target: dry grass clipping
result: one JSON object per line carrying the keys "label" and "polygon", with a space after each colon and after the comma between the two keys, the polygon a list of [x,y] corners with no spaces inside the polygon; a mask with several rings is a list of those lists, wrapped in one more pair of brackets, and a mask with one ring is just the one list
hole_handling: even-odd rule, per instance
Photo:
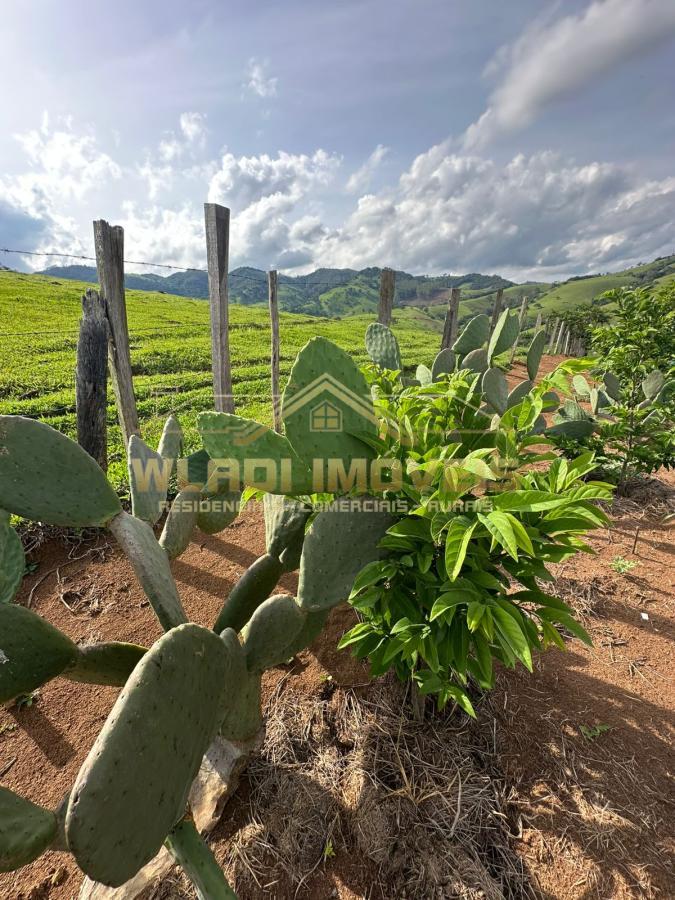
{"label": "dry grass clipping", "polygon": [[518,857],[510,850],[502,784],[492,776],[492,730],[469,723],[463,713],[431,718],[422,723],[414,722],[398,685],[384,684],[365,699],[337,688],[326,698],[297,696],[289,690],[273,698],[267,709],[266,739],[260,755],[250,762],[247,773],[251,789],[249,823],[232,839],[225,861],[227,873],[246,897],[247,890],[270,891],[270,896],[287,896],[274,890],[279,880],[294,885],[290,896],[304,896],[303,886],[325,861],[329,848],[370,860],[378,874],[378,885],[371,885],[371,895],[402,898],[483,898],[491,900],[532,895]]}

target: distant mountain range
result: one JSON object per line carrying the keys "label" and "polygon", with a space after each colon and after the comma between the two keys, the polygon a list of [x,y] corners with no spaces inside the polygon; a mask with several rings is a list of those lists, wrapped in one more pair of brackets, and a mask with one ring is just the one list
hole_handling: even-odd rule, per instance
{"label": "distant mountain range", "polygon": [[[615,273],[574,277],[565,282],[529,282],[517,284],[498,275],[469,274],[463,275],[417,276],[401,271],[396,272],[395,306],[419,307],[433,318],[443,318],[451,288],[460,287],[462,292],[460,319],[490,310],[494,292],[503,287],[505,305],[518,306],[524,297],[528,297],[530,317],[540,311],[546,315],[559,313],[569,307],[589,302],[612,287],[661,284],[675,278],[675,254]],[[336,317],[373,312],[377,309],[381,269],[373,267],[362,270],[323,268],[302,276],[279,275],[279,305],[284,311],[329,317]],[[206,299],[208,295],[207,274],[200,271],[183,271],[168,275],[126,273],[125,284],[130,289]],[[267,304],[267,273],[256,268],[240,267],[229,273],[230,302],[243,305]],[[38,274],[54,278],[96,283],[98,279],[94,266],[51,266]]]}
{"label": "distant mountain range", "polygon": [[[379,293],[380,269],[375,267],[362,270],[323,268],[303,276],[279,275],[279,302],[281,310],[322,316],[340,316],[373,311],[377,306]],[[474,273],[460,276],[416,276],[403,272],[396,272],[396,305],[426,306],[445,303],[451,287],[459,287],[472,294],[493,292],[500,288],[514,286],[512,282],[495,275],[488,276]],[[208,298],[208,282],[206,272],[186,271],[168,275],[125,273],[125,284],[128,289],[143,290],[196,298]],[[230,302],[245,305],[267,303],[267,273],[261,270],[249,267],[240,267],[229,273]],[[79,265],[52,266],[38,273],[55,278],[97,283],[96,267]]]}

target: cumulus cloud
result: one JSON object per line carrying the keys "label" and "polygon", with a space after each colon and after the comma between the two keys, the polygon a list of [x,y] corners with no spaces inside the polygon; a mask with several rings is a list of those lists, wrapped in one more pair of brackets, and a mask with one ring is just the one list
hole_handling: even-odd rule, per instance
{"label": "cumulus cloud", "polygon": [[499,78],[499,85],[491,95],[487,108],[480,118],[468,128],[464,136],[464,149],[473,150],[484,146],[500,135],[528,125],[545,109],[559,100],[574,94],[621,64],[650,50],[675,34],[675,2],[671,0],[594,0],[584,11],[534,26],[526,31],[513,45],[502,48],[488,69],[488,74]]}
{"label": "cumulus cloud", "polygon": [[271,98],[277,95],[278,82],[278,78],[268,75],[269,61],[259,59],[252,57],[249,61],[247,69],[245,87],[260,98]]}
{"label": "cumulus cloud", "polygon": [[447,141],[418,156],[393,189],[362,197],[344,225],[318,239],[314,260],[321,265],[360,267],[372,265],[391,265],[417,272],[497,271],[515,278],[543,278],[621,266],[671,248],[675,217],[675,178],[643,182],[631,169],[607,162],[578,165],[551,152],[516,156],[504,165],[475,155],[453,153]]}
{"label": "cumulus cloud", "polygon": [[372,179],[373,175],[389,151],[389,148],[379,143],[373,152],[372,152],[364,164],[355,171],[349,178],[346,185],[347,191],[351,193],[359,193],[368,188]]}

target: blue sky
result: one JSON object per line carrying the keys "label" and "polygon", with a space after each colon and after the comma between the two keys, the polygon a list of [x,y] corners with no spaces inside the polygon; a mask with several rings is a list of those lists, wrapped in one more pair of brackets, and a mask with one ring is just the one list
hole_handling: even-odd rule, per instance
{"label": "blue sky", "polygon": [[[231,262],[299,273],[321,266],[389,265],[417,273],[496,271],[519,280],[604,271],[675,250],[675,2],[671,0],[606,0],[543,3],[539,0],[344,0],[340,4],[190,1],[93,3],[82,0],[32,0],[4,0],[0,74],[4,87],[0,139],[0,246],[90,254],[92,219],[102,217],[125,226],[127,256],[185,265],[204,265],[202,203],[209,199],[232,207]],[[0,262],[16,266],[18,259],[0,256]]]}

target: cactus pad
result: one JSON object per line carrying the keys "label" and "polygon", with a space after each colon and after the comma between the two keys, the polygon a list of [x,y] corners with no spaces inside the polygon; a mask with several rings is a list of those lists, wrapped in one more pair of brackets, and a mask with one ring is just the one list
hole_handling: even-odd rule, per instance
{"label": "cactus pad", "polygon": [[176,495],[167,516],[159,542],[160,546],[164,549],[170,559],[175,559],[183,553],[189,544],[197,521],[197,511],[201,494],[198,488],[191,486],[183,489]]}
{"label": "cactus pad", "polygon": [[148,446],[137,434],[131,434],[128,446],[128,471],[133,515],[153,526],[160,518],[164,509],[172,466],[170,462]]}
{"label": "cactus pad", "polygon": [[9,524],[8,517],[4,512],[0,510],[0,604],[10,602],[16,594],[21,584],[25,569],[25,556],[22,544],[18,534]]}
{"label": "cactus pad", "polygon": [[573,377],[572,382],[573,387],[576,394],[585,399],[589,398],[591,394],[591,389],[586,378],[582,375],[578,374]]}
{"label": "cactus pad", "polygon": [[366,349],[372,361],[382,369],[394,370],[398,371],[402,369],[399,345],[397,340],[391,329],[380,323],[371,323],[367,328],[365,339]]}
{"label": "cactus pad", "polygon": [[3,507],[12,513],[47,524],[80,527],[105,525],[122,509],[117,496],[97,463],[75,442],[41,422],[18,416],[0,416],[0,479]]}
{"label": "cactus pad", "polygon": [[330,613],[330,609],[322,609],[320,610],[301,610],[304,618],[302,626],[300,630],[295,637],[285,649],[286,656],[289,660],[302,650],[309,648],[322,631]]}
{"label": "cactus pad", "polygon": [[15,794],[6,788],[0,786],[0,872],[12,871],[33,861],[47,849],[57,832],[56,816],[51,812]]}
{"label": "cactus pad", "polygon": [[546,344],[546,332],[541,328],[534,336],[529,346],[526,359],[526,363],[529,379],[534,381],[537,376],[542,357]]}
{"label": "cactus pad", "polygon": [[661,391],[665,383],[665,376],[657,369],[655,369],[644,379],[641,385],[645,398],[649,400],[654,400]]}
{"label": "cactus pad", "polygon": [[595,428],[594,424],[588,420],[572,419],[569,419],[560,421],[546,429],[546,434],[557,435],[574,439],[580,439],[591,436]]}
{"label": "cactus pad", "polygon": [[432,380],[437,381],[443,376],[453,373],[456,369],[457,365],[457,355],[451,348],[445,348],[438,353],[434,360],[432,368]]}
{"label": "cactus pad", "polygon": [[[205,485],[202,491],[196,519],[196,523],[199,530],[207,534],[215,534],[221,532],[237,518],[240,510],[241,492],[237,491],[231,491],[218,488],[219,477],[218,473],[214,473]],[[215,485],[215,489],[212,489],[211,485]]]}
{"label": "cactus pad", "polygon": [[356,436],[360,434],[376,436],[378,432],[378,421],[374,411],[370,391],[363,375],[347,353],[325,338],[317,337],[310,340],[300,352],[292,368],[282,401],[282,414],[286,434],[294,449],[313,473],[311,493],[331,489],[325,485],[326,474],[333,467],[342,467],[348,472],[353,460],[370,460],[375,452]]}
{"label": "cactus pad", "polygon": [[621,396],[621,385],[617,376],[611,372],[606,372],[603,376],[606,392],[612,400],[619,401]]}
{"label": "cactus pad", "polygon": [[110,524],[110,529],[125,553],[162,626],[167,631],[187,621],[170,568],[167,556],[156,540],[151,527],[141,520],[122,512]]}
{"label": "cactus pad", "polygon": [[163,429],[158,446],[158,452],[161,457],[167,460],[176,461],[181,455],[184,437],[182,429],[177,418],[173,414],[168,417]]}
{"label": "cactus pad", "polygon": [[501,314],[490,337],[488,348],[488,357],[490,361],[512,347],[517,341],[520,331],[519,319],[518,314],[506,308]]}
{"label": "cactus pad", "polygon": [[[311,491],[310,472],[286,437],[250,419],[227,413],[202,413],[197,418],[197,426],[205,448],[212,460],[223,461],[221,471],[226,477],[220,477],[221,490],[233,490],[244,484],[275,493],[306,493]],[[212,473],[209,483],[215,485],[219,478]],[[269,461],[267,467],[262,461]]]}
{"label": "cactus pad", "polygon": [[223,641],[211,631],[191,623],[175,628],[160,638],[137,665],[118,698],[77,777],[69,799],[65,825],[68,845],[82,871],[95,880],[115,888],[131,878],[157,853],[167,835],[185,812],[189,791],[204,754],[217,731],[224,708],[230,670],[230,656]]}
{"label": "cactus pad", "polygon": [[521,402],[530,392],[534,386],[534,384],[530,379],[524,380],[514,387],[508,395],[507,402],[507,409],[509,409]]}
{"label": "cactus pad", "polygon": [[481,384],[482,391],[486,400],[492,408],[501,415],[505,412],[508,402],[508,387],[505,376],[499,368],[490,368],[484,373]]}
{"label": "cactus pad", "polygon": [[483,313],[472,318],[467,324],[451,348],[462,358],[471,352],[480,348],[488,341],[490,333],[490,320],[488,316]]}
{"label": "cactus pad", "polygon": [[255,610],[244,630],[242,636],[247,668],[250,672],[261,672],[268,668],[279,665],[287,660],[291,654],[287,650],[295,640],[305,624],[303,614],[292,596],[278,594],[267,599]]}
{"label": "cactus pad", "polygon": [[[286,551],[291,551],[286,558],[284,567],[287,572],[296,568],[299,564],[306,523],[313,509],[307,504],[277,495],[266,494],[263,500],[266,540],[266,549],[268,554],[280,559]],[[293,560],[297,560],[294,566]],[[291,569],[286,568],[289,564]]]}
{"label": "cactus pad", "polygon": [[426,386],[432,383],[433,378],[432,371],[424,364],[417,365],[415,376],[415,380],[422,386]]}
{"label": "cactus pad", "polygon": [[262,725],[261,708],[261,675],[257,672],[249,672],[246,665],[246,656],[235,632],[231,629],[226,629],[220,634],[226,648],[231,665],[230,684],[219,734],[231,741],[246,741],[254,737],[259,731]]}
{"label": "cactus pad", "polygon": [[79,649],[69,638],[37,614],[23,607],[9,603],[0,605],[0,703],[7,702],[19,695],[31,692],[49,680],[59,675],[77,659]]}
{"label": "cactus pad", "polygon": [[62,672],[62,676],[71,681],[104,685],[123,686],[134,669],[146,652],[146,648],[135,644],[120,642],[103,642],[78,647],[78,654],[73,664],[67,669]]}
{"label": "cactus pad", "polygon": [[282,564],[280,560],[266,553],[257,559],[247,570],[237,582],[223,606],[214,626],[214,630],[219,633],[228,628],[238,632],[243,628],[259,605],[267,599],[276,585],[282,571]]}
{"label": "cactus pad", "polygon": [[300,569],[298,599],[301,608],[308,610],[326,610],[348,598],[355,578],[365,565],[384,556],[386,552],[378,548],[379,541],[396,519],[390,513],[377,510],[369,511],[367,507],[372,506],[373,498],[365,497],[351,498],[363,508],[353,510],[343,507],[343,503],[338,501],[329,509],[317,515],[305,537]]}
{"label": "cactus pad", "polygon": [[477,373],[483,373],[488,369],[489,365],[488,353],[485,349],[479,348],[468,353],[462,360],[460,367],[462,369],[467,369]]}

